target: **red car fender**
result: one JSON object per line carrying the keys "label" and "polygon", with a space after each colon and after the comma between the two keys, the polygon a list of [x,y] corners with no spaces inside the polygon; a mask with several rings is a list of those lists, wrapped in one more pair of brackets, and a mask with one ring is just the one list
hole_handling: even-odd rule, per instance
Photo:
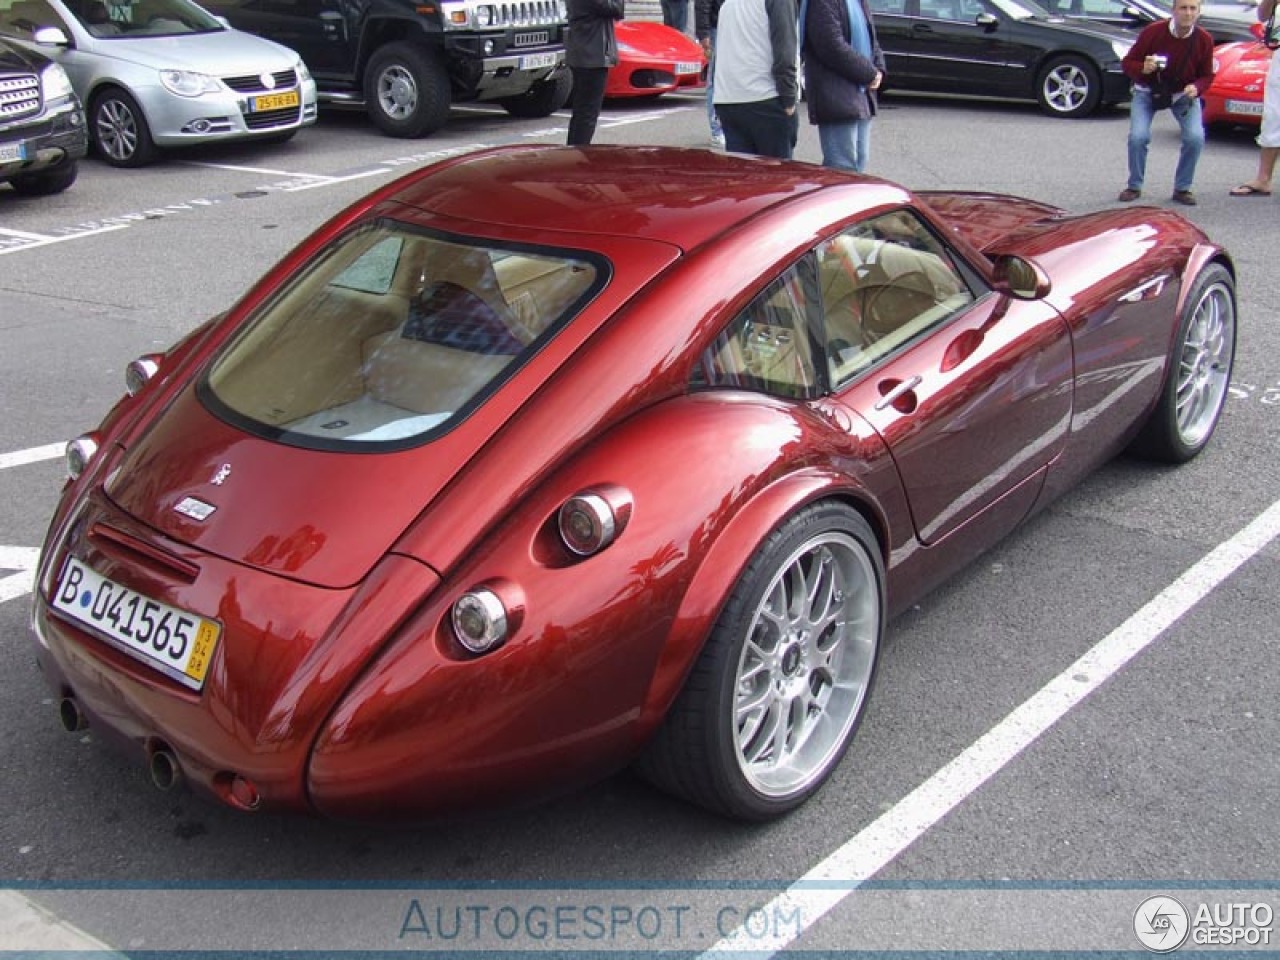
{"label": "red car fender", "polygon": [[656,730],[683,687],[685,681],[740,575],[765,539],[790,516],[809,503],[826,498],[843,500],[859,510],[876,533],[886,565],[888,560],[887,541],[888,522],[866,488],[828,466],[818,466],[785,476],[761,491],[735,515],[710,548],[690,585],[654,674],[638,723],[643,739],[647,740]]}

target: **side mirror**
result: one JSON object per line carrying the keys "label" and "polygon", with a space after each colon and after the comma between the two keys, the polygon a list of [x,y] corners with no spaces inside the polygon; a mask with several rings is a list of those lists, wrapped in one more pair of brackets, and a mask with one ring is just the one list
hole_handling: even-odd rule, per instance
{"label": "side mirror", "polygon": [[989,33],[995,31],[999,24],[998,18],[987,12],[979,13],[975,18],[975,23]]}
{"label": "side mirror", "polygon": [[232,29],[229,20],[224,16],[215,14],[214,19],[227,29]]}
{"label": "side mirror", "polygon": [[59,27],[38,27],[32,35],[33,41],[39,45],[52,46],[69,46],[70,42],[64,31]]}
{"label": "side mirror", "polygon": [[1051,283],[1049,277],[1041,267],[1032,261],[1013,255],[998,255],[994,263],[993,280],[996,291],[1021,300],[1036,300],[1044,297],[1051,291]]}

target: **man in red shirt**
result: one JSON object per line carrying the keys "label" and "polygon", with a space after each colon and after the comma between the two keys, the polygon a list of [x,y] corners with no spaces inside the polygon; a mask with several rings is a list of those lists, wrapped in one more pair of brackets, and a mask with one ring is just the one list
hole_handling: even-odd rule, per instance
{"label": "man in red shirt", "polygon": [[1138,199],[1142,192],[1152,119],[1155,112],[1167,106],[1180,126],[1181,148],[1174,180],[1173,201],[1189,206],[1197,203],[1191,188],[1197,163],[1205,141],[1201,112],[1201,96],[1213,81],[1213,37],[1197,24],[1201,0],[1175,0],[1172,19],[1153,23],[1144,28],[1123,62],[1123,69],[1133,82],[1128,143],[1128,182],[1117,198],[1125,203]]}

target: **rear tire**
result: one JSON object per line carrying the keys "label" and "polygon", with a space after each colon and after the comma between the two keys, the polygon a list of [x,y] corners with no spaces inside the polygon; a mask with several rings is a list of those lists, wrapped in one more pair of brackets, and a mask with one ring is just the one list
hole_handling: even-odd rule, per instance
{"label": "rear tire", "polygon": [[885,625],[884,568],[877,542],[866,520],[850,506],[826,501],[806,508],[789,518],[763,542],[737,582],[681,692],[636,769],[659,788],[720,814],[750,822],[777,818],[801,805],[826,782],[850,744],[868,699]]}
{"label": "rear tire", "polygon": [[564,107],[568,101],[572,90],[572,75],[567,71],[562,71],[555,76],[536,84],[527,92],[520,96],[504,98],[500,102],[510,115],[520,118],[540,118],[545,117]]}
{"label": "rear tire", "polygon": [[1090,61],[1078,56],[1069,55],[1057,58],[1048,64],[1037,80],[1037,98],[1043,111],[1053,116],[1061,118],[1076,118],[1085,116],[1096,110],[1101,100],[1101,79],[1097,67]]}
{"label": "rear tire", "polygon": [[1206,447],[1220,419],[1231,379],[1236,341],[1236,303],[1234,282],[1228,269],[1214,262],[1203,271],[1191,291],[1173,343],[1159,400],[1141,431],[1130,446],[1130,453],[1149,459],[1175,464],[1190,461]]}
{"label": "rear tire", "polygon": [[387,135],[400,138],[415,138],[425,136],[441,128],[448,119],[451,97],[449,78],[444,66],[428,52],[409,43],[398,42],[386,45],[374,54],[366,69],[364,86],[367,110],[374,123]]}
{"label": "rear tire", "polygon": [[78,177],[78,165],[76,160],[68,160],[53,168],[12,178],[11,185],[16,193],[26,196],[41,196],[59,193],[70,187]]}

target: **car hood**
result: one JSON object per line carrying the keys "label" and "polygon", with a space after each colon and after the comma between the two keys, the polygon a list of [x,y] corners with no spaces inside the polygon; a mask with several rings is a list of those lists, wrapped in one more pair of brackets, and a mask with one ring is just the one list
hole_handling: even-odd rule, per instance
{"label": "car hood", "polygon": [[917,195],[926,201],[930,209],[943,218],[955,232],[975,248],[984,252],[995,242],[1004,239],[1023,226],[1062,216],[1067,212],[1051,205],[1027,199],[973,192],[919,191]]}
{"label": "car hood", "polygon": [[50,62],[47,58],[23,51],[0,40],[0,71],[25,73],[38,71]]}
{"label": "car hood", "polygon": [[702,58],[701,46],[686,35],[660,23],[645,21],[622,21],[617,23],[615,30],[617,43],[621,51],[627,52],[628,48],[636,55],[661,59],[688,60],[696,61]]}
{"label": "car hood", "polygon": [[214,76],[275,72],[291,68],[299,58],[291,51],[270,41],[235,30],[223,30],[210,33],[130,38],[101,38],[93,41],[89,52],[156,69],[182,69]]}

